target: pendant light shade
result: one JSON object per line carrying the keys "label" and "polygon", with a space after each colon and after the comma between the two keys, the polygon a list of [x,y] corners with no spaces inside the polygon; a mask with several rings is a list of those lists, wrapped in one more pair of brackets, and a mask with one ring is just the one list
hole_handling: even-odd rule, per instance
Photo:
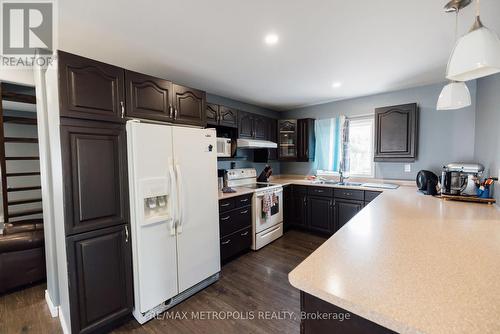
{"label": "pendant light shade", "polygon": [[467,86],[464,82],[451,82],[444,87],[439,97],[437,104],[437,110],[451,110],[460,109],[471,105],[471,99],[470,92]]}
{"label": "pendant light shade", "polygon": [[468,81],[500,72],[500,40],[494,32],[482,25],[478,17],[472,30],[467,34],[459,39],[449,60],[446,77],[450,80],[459,81]]}

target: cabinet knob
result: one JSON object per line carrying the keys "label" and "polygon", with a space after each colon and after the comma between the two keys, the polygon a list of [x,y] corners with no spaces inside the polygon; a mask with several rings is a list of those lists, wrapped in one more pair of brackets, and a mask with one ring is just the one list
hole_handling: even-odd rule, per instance
{"label": "cabinet knob", "polygon": [[228,220],[230,217],[231,216],[226,216],[228,217],[221,217],[221,220],[224,221]]}
{"label": "cabinet knob", "polygon": [[173,109],[172,105],[169,105],[169,118],[173,118]]}
{"label": "cabinet knob", "polygon": [[241,211],[240,214],[244,214],[248,213],[248,210],[244,210],[246,211]]}
{"label": "cabinet knob", "polygon": [[224,241],[220,244],[225,245],[229,244],[231,240],[229,239],[226,241]]}

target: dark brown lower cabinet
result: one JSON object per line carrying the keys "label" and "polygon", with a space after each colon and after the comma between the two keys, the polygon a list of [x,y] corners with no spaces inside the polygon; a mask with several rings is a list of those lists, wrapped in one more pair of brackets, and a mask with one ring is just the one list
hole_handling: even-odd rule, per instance
{"label": "dark brown lower cabinet", "polygon": [[321,186],[313,186],[293,185],[288,188],[284,188],[284,218],[285,228],[295,227],[313,232],[317,232],[325,234],[333,234],[337,231],[360,211],[363,207],[381,193],[377,191],[366,191],[357,189],[343,188],[337,188]]}
{"label": "dark brown lower cabinet", "polygon": [[289,185],[283,187],[283,226],[285,231],[289,229],[292,223],[293,217],[293,186]]}
{"label": "dark brown lower cabinet", "polygon": [[333,198],[317,196],[308,196],[308,221],[309,229],[318,232],[327,233],[331,233],[333,227],[334,207],[333,202]]}
{"label": "dark brown lower cabinet", "polygon": [[73,333],[88,333],[106,330],[108,326],[129,315],[132,310],[133,301],[132,278],[131,243],[127,224],[66,237],[66,242],[68,261],[71,324]]}
{"label": "dark brown lower cabinet", "polygon": [[335,209],[334,207],[335,215],[335,227],[334,232],[336,232],[352,218],[362,209],[364,205],[363,201],[348,200],[342,199],[335,199]]}
{"label": "dark brown lower cabinet", "polygon": [[293,186],[293,191],[292,214],[292,225],[302,228],[307,228],[307,188],[303,186]]}
{"label": "dark brown lower cabinet", "polygon": [[[301,334],[321,334],[325,333],[360,334],[391,334],[396,333],[391,330],[346,310],[324,301],[302,291],[300,292],[301,308]],[[319,314],[323,316],[320,320]]]}
{"label": "dark brown lower cabinet", "polygon": [[252,194],[225,199],[219,200],[220,251],[221,253],[221,263],[223,264],[249,249],[252,243]]}

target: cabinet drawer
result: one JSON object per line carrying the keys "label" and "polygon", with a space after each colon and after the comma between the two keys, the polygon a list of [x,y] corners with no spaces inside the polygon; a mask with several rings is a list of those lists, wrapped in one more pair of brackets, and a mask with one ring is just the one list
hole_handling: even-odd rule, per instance
{"label": "cabinet drawer", "polygon": [[365,191],[365,196],[364,201],[366,202],[370,202],[374,199],[381,194],[381,192],[375,191]]}
{"label": "cabinet drawer", "polygon": [[362,190],[342,189],[335,189],[334,194],[335,197],[338,198],[348,199],[355,200],[359,200],[363,201],[364,199],[364,191]]}
{"label": "cabinet drawer", "polygon": [[305,186],[295,185],[293,187],[293,192],[296,193],[307,193],[307,188],[309,187]]}
{"label": "cabinet drawer", "polygon": [[251,205],[252,203],[252,198],[253,194],[247,194],[249,195],[240,196],[233,199],[235,203],[234,207],[237,208],[239,208]]}
{"label": "cabinet drawer", "polygon": [[220,213],[228,211],[234,209],[235,205],[234,198],[231,198],[227,199],[219,200],[219,211]]}
{"label": "cabinet drawer", "polygon": [[221,239],[220,244],[221,258],[221,262],[224,262],[233,256],[245,250],[250,248],[252,242],[251,227],[243,229]]}
{"label": "cabinet drawer", "polygon": [[241,208],[230,212],[222,213],[220,216],[220,233],[221,237],[223,237],[233,233],[244,228],[251,226],[251,219],[252,215],[250,206],[249,207]]}
{"label": "cabinet drawer", "polygon": [[332,197],[333,195],[333,188],[325,187],[308,187],[308,194],[311,195],[321,196]]}

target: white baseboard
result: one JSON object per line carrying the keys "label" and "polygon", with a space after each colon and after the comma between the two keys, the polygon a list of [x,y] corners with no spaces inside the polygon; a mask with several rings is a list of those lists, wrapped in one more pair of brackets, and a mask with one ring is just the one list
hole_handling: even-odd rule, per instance
{"label": "white baseboard", "polygon": [[52,301],[48,292],[48,290],[45,290],[45,300],[49,308],[51,315],[53,318],[58,316],[58,307],[54,305],[54,304]]}
{"label": "white baseboard", "polygon": [[71,334],[71,330],[69,329],[68,324],[65,319],[63,313],[62,313],[60,308],[58,308],[59,310],[59,314],[60,324],[62,328],[64,334]]}

